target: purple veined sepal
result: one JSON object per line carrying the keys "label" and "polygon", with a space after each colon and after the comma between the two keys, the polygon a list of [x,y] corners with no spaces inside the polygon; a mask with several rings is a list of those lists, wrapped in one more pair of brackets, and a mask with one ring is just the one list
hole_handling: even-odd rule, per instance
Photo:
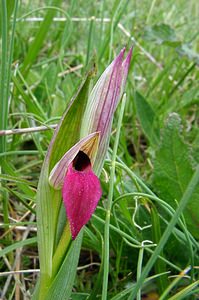
{"label": "purple veined sepal", "polygon": [[98,149],[97,156],[95,162],[95,170],[98,175],[102,168],[105,157],[108,147],[114,113],[121,98],[124,91],[127,76],[130,64],[132,53],[132,47],[129,51],[125,59],[124,59],[125,48],[123,48],[118,55],[108,67],[107,67],[98,80],[90,93],[81,128],[81,136],[84,136],[90,133],[95,131],[99,131],[101,136]]}
{"label": "purple veined sepal", "polygon": [[92,168],[98,148],[99,138],[99,132],[95,132],[82,139],[70,149],[65,154],[55,166],[50,174],[49,182],[52,187],[56,189],[62,189],[62,196],[68,220],[69,220],[72,237],[74,240],[81,229],[89,220],[94,212],[101,197],[102,193],[100,182],[98,178],[93,171]]}

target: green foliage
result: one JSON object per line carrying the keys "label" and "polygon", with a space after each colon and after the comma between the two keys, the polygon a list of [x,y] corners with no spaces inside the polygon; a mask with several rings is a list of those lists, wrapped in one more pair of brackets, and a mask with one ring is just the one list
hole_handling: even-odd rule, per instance
{"label": "green foliage", "polygon": [[[70,299],[71,293],[73,287],[74,281],[76,274],[75,270],[76,270],[78,263],[80,248],[81,250],[82,233],[80,233],[80,234],[76,240],[70,248],[55,278],[46,296],[46,300],[61,299]],[[63,282],[67,283],[63,287]]]}
{"label": "green foliage", "polygon": [[[0,129],[21,129],[43,125],[57,124],[75,91],[83,80],[87,63],[95,52],[98,69],[96,79],[112,59],[125,44],[129,48],[133,43],[134,52],[126,87],[127,98],[115,164],[116,168],[113,184],[113,203],[110,216],[109,265],[107,299],[128,299],[133,290],[138,289],[137,298],[150,296],[151,291],[159,299],[198,299],[198,267],[199,262],[198,245],[198,185],[187,202],[186,207],[177,220],[177,224],[171,222],[199,162],[199,150],[198,109],[199,99],[198,44],[199,12],[197,0],[183,1],[100,1],[94,2],[82,1],[37,1],[1,1],[0,18],[0,62],[1,68],[0,81]],[[108,242],[104,237],[105,220],[108,194],[110,187],[110,167],[112,163],[112,152],[120,114],[118,109],[113,124],[109,153],[100,179],[103,190],[103,196],[94,215],[84,231],[81,250],[78,241],[73,253],[65,253],[63,248],[64,263],[58,267],[57,277],[53,283],[43,279],[47,275],[42,273],[45,267],[50,272],[55,247],[59,242],[65,223],[65,212],[57,199],[61,196],[56,193],[52,199],[48,199],[44,185],[38,184],[43,201],[40,221],[48,228],[47,236],[40,232],[41,224],[35,219],[36,203],[35,195],[43,160],[53,134],[54,128],[44,131],[21,134],[11,134],[5,137],[0,137],[1,158],[0,191],[0,209],[1,273],[12,270],[39,269],[37,245],[41,254],[45,247],[48,254],[41,259],[41,276],[31,273],[0,276],[1,297],[6,299],[17,298],[20,292],[24,299],[30,298],[38,278],[42,279],[37,285],[36,298],[40,285],[52,284],[51,289],[47,291],[49,299],[56,297],[62,299],[70,294],[65,290],[73,285],[72,299],[101,299],[104,268],[104,244]],[[62,132],[63,138],[56,146],[60,151],[55,154],[55,160],[50,163],[52,167],[74,140],[69,132]],[[82,107],[73,108],[67,123],[78,130]],[[68,286],[62,272],[67,264],[70,256],[73,256],[74,266],[78,265],[77,273],[68,276]],[[43,17],[44,21],[27,21],[20,17]],[[84,20],[72,18],[110,18],[110,22],[93,19]],[[55,289],[57,278],[61,278],[63,285]],[[53,21],[53,17],[66,17],[65,21]],[[56,230],[56,237],[53,242],[50,235]],[[48,172],[42,178],[47,184]],[[167,229],[167,235],[162,242],[161,238]],[[55,227],[56,219],[60,219],[59,226]],[[3,6],[8,16],[2,15]],[[136,285],[138,275],[140,283]],[[150,268],[150,276],[146,274]],[[18,256],[23,247],[23,253]],[[38,226],[38,238],[36,231]]]}
{"label": "green foliage", "polygon": [[197,63],[198,66],[199,62],[199,57],[198,53],[193,50],[190,44],[183,44],[182,46],[177,49],[177,51],[178,51],[180,55],[185,56],[191,61],[193,61]]}
{"label": "green foliage", "polygon": [[136,112],[144,133],[149,140],[152,145],[154,145],[158,144],[159,138],[159,129],[157,125],[158,119],[155,113],[149,103],[147,103],[147,102],[143,96],[137,92],[135,95],[135,98]]}
{"label": "green foliage", "polygon": [[[154,165],[153,184],[158,194],[161,198],[166,200],[170,205],[176,208],[194,172],[194,161],[189,147],[182,138],[181,133],[182,130],[180,118],[177,114],[173,113],[168,118],[166,126],[162,132],[162,137],[161,144],[159,148],[155,153]],[[198,196],[199,188],[197,188],[194,193],[187,206],[184,213],[185,219],[189,229],[195,237],[199,238],[198,225],[199,227],[199,213],[197,209],[199,203],[198,200]]]}
{"label": "green foliage", "polygon": [[146,28],[145,32],[144,33],[144,37],[142,37],[148,41],[154,42],[158,44],[161,44],[170,46],[175,47],[182,43],[177,38],[175,30],[168,25],[166,24],[158,24],[151,27]]}

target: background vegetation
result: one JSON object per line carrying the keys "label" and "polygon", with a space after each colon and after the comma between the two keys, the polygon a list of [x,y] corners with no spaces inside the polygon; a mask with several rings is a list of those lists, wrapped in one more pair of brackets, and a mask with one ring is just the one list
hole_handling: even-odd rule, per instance
{"label": "background vegetation", "polygon": [[[39,270],[36,236],[35,199],[37,183],[42,163],[55,126],[84,76],[90,60],[95,52],[98,69],[97,78],[120,50],[124,46],[135,46],[126,88],[127,99],[117,152],[116,169],[114,178],[113,203],[110,230],[110,265],[108,293],[109,299],[131,299],[136,280],[141,277],[141,291],[138,286],[137,299],[193,299],[199,298],[198,277],[199,201],[198,193],[199,133],[198,123],[199,85],[199,39],[198,35],[199,21],[199,4],[198,0],[154,1],[77,1],[73,0],[69,1],[7,1],[1,0],[1,57],[0,96],[1,130],[12,129],[16,132],[0,131],[1,189],[0,215],[1,221],[0,240],[1,244],[0,279],[0,290],[2,299],[28,299],[35,285]],[[103,190],[103,196],[94,216],[85,229],[81,254],[72,299],[100,299],[103,283],[104,237],[104,224],[107,198],[110,187],[113,183],[110,179],[110,166],[120,108],[116,113],[113,126],[109,153],[100,178]],[[22,133],[21,129],[46,125],[48,130],[39,131]],[[150,272],[146,280],[142,279],[144,265]],[[154,260],[149,260],[161,238],[159,253],[155,251]],[[179,209],[180,219],[175,219],[175,209]],[[186,206],[182,214],[182,206]]]}

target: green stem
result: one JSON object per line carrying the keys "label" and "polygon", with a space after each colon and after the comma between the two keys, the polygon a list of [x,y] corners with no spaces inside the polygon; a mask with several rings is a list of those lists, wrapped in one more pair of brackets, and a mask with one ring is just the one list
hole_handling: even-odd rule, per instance
{"label": "green stem", "polygon": [[[144,247],[141,247],[139,251],[138,261],[137,268],[137,280],[140,278],[142,269],[142,265],[144,252]],[[141,300],[141,289],[140,289],[137,294],[137,300]]]}
{"label": "green stem", "polygon": [[[125,232],[119,229],[111,224],[110,225],[110,229],[117,233],[124,238],[124,240],[130,241],[135,244],[134,246],[134,248],[136,244],[138,249],[142,247],[141,243]],[[170,267],[180,272],[181,270],[178,266],[173,264],[173,263],[168,260],[164,258],[159,255],[158,257],[162,260],[166,262]],[[105,224],[105,221],[102,219],[98,217],[94,214],[93,217],[94,218],[102,224]],[[153,253],[153,250],[148,247],[145,246],[146,251],[150,252],[148,253]]]}
{"label": "green stem", "polygon": [[120,131],[122,125],[122,121],[125,107],[126,99],[126,95],[124,95],[122,101],[122,103],[118,122],[117,131],[113,150],[112,161],[109,190],[108,197],[105,226],[104,239],[105,243],[104,244],[104,272],[103,283],[102,296],[102,300],[106,300],[107,298],[108,279],[109,271],[109,234],[110,220],[112,203],[114,186],[115,169],[115,165],[117,153],[118,143],[119,143]]}
{"label": "green stem", "polygon": [[[124,198],[132,196],[134,197],[135,196],[145,197],[155,201],[156,202],[172,217],[175,212],[174,208],[171,207],[168,203],[161,199],[156,196],[151,195],[144,193],[137,192],[133,192],[131,193],[127,193],[120,196],[116,199],[115,200],[113,205],[115,206],[117,203],[119,201]],[[184,236],[183,241],[190,243],[188,242],[190,241],[198,250],[199,244],[194,238],[187,230],[184,224],[181,219],[180,217],[178,221],[178,222],[183,232],[184,232]],[[179,236],[179,239],[182,239],[182,236]]]}
{"label": "green stem", "polygon": [[118,160],[122,162],[116,162],[116,166],[121,168],[126,171],[135,183],[136,186],[137,184],[138,183],[148,194],[149,192],[149,195],[155,196],[155,195],[140,178],[132,171],[120,160],[121,159]]}
{"label": "green stem", "polygon": [[[155,205],[152,202],[151,205],[151,209],[150,214],[151,212],[152,233],[152,239],[154,243],[158,244],[162,234],[161,229],[159,215]],[[160,294],[165,290],[168,285],[168,281],[166,273],[165,275],[161,276],[157,278],[157,283],[159,294]],[[158,259],[157,260],[155,264],[155,273],[157,274],[166,272],[166,266],[165,262]],[[164,257],[163,251],[161,251],[160,255]]]}
{"label": "green stem", "polygon": [[[2,38],[2,43],[1,68],[1,72],[0,93],[0,110],[1,114],[0,123],[0,130],[2,129],[6,129],[7,119],[8,103],[8,99],[6,98],[7,92],[7,84],[8,86],[7,79],[7,63],[8,43],[8,34],[7,11],[6,0],[1,0],[1,18]],[[1,136],[3,137],[0,137],[0,153],[5,152],[6,144],[5,142],[6,140],[5,136]]]}

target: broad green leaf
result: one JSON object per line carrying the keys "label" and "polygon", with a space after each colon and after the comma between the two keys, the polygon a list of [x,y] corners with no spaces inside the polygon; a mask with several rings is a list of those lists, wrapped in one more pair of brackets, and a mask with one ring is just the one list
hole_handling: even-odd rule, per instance
{"label": "broad green leaf", "polygon": [[168,25],[163,23],[161,24],[157,24],[151,27],[147,27],[144,34],[144,39],[148,41],[152,41],[158,44],[163,44],[175,47],[182,43],[181,42],[177,37],[174,29]]}
{"label": "broad green leaf", "polygon": [[[164,199],[172,206],[175,208],[177,207],[177,201],[179,202],[183,195],[191,179],[194,172],[193,164],[193,160],[190,151],[189,146],[186,144],[181,135],[181,120],[177,114],[174,113],[169,116],[166,126],[163,130],[162,136],[162,140],[161,144],[159,148],[156,152],[154,163],[153,185],[158,193],[158,195]],[[199,200],[198,199],[199,187],[197,187],[194,192],[184,212],[185,219],[189,230],[195,237],[199,237],[199,233],[198,229],[199,225],[199,209],[198,211]]]}
{"label": "broad green leaf", "polygon": [[157,144],[159,140],[159,133],[157,129],[156,122],[157,124],[158,119],[155,113],[152,108],[146,100],[140,93],[136,92],[135,96],[135,100],[136,110],[137,116],[139,120],[143,131],[145,135],[149,140],[151,143],[152,144]]}

